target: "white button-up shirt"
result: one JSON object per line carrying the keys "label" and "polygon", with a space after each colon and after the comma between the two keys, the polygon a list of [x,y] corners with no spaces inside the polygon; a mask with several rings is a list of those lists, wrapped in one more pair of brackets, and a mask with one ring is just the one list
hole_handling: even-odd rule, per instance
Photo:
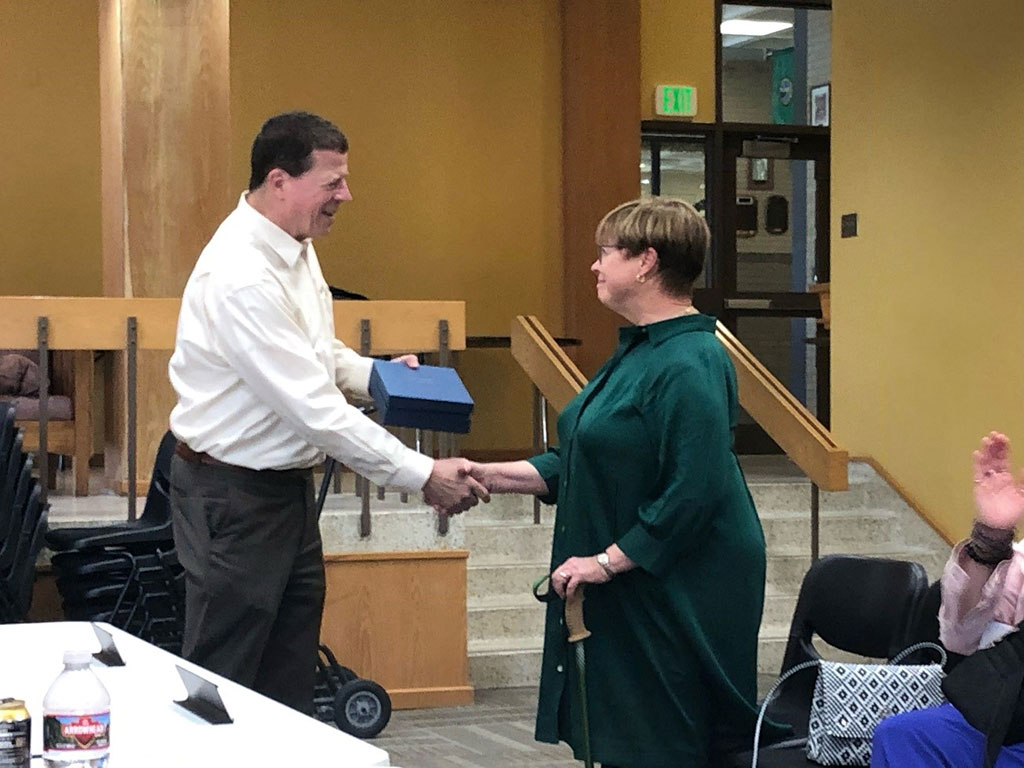
{"label": "white button-up shirt", "polygon": [[312,467],[329,455],[378,484],[406,491],[421,490],[433,469],[433,460],[407,447],[348,402],[343,392],[360,399],[369,398],[368,384],[372,363],[334,338],[332,300],[311,242],[299,242],[250,206],[244,193],[236,209],[225,219],[202,252],[184,290],[174,351],[168,373],[179,400],[169,419],[173,434],[195,451],[204,452],[221,461],[253,469],[286,469]]}

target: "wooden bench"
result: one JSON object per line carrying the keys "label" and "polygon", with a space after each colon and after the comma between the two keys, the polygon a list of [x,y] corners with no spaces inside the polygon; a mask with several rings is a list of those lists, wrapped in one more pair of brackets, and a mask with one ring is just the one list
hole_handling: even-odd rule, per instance
{"label": "wooden bench", "polygon": [[[50,417],[48,421],[47,450],[49,454],[72,457],[75,496],[89,495],[89,466],[93,445],[92,423],[93,353],[86,350],[58,350],[50,353],[50,396],[55,399],[51,404]],[[39,451],[38,398],[17,398],[20,417],[15,423],[23,430],[24,448],[29,451]],[[35,361],[39,356],[33,351],[26,350]]]}

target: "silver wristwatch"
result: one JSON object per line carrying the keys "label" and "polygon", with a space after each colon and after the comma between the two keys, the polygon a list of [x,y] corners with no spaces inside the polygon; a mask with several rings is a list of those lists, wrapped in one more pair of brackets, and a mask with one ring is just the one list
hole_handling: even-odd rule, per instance
{"label": "silver wristwatch", "polygon": [[611,569],[609,555],[605,552],[600,552],[596,557],[597,562],[604,570],[610,578],[614,578],[617,574]]}

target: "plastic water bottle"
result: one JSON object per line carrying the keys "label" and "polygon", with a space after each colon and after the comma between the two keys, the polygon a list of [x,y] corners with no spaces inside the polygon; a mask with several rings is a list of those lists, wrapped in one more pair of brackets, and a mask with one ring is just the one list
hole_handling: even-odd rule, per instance
{"label": "plastic water bottle", "polygon": [[92,654],[82,651],[67,651],[63,658],[65,668],[49,688],[43,700],[43,757],[46,768],[102,768],[107,765],[109,746],[110,701],[109,693],[91,668]]}

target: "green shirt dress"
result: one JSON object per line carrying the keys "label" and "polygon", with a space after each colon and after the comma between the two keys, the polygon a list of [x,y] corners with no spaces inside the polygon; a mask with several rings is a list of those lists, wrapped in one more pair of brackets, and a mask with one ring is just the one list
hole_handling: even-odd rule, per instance
{"label": "green shirt dress", "polygon": [[[731,740],[751,736],[756,716],[756,654],[765,583],[765,545],[762,529],[731,444],[738,411],[736,371],[716,336],[713,316],[691,315],[621,330],[618,349],[558,419],[559,447],[530,460],[549,487],[544,501],[557,504],[551,563],[552,570],[571,556],[593,556],[615,542],[638,567],[605,583],[585,587],[584,617],[592,636],[585,641],[587,696],[593,759],[626,768],[681,768],[707,766],[713,737]],[[536,731],[539,742],[568,741],[579,760],[583,754],[575,665],[563,622],[563,601],[548,603]],[[776,730],[766,723],[765,740]]]}

